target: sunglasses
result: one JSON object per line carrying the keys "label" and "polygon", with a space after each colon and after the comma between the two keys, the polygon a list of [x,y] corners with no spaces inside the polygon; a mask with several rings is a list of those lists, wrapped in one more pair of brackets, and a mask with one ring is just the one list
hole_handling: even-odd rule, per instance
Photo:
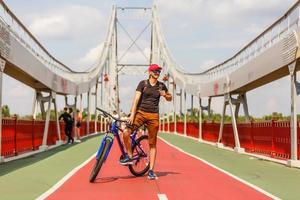
{"label": "sunglasses", "polygon": [[161,70],[153,70],[153,73],[158,74],[162,73],[161,72]]}

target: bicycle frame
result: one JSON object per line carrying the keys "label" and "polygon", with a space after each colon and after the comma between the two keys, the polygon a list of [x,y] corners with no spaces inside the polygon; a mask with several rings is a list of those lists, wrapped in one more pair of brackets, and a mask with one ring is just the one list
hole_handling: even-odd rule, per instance
{"label": "bicycle frame", "polygon": [[[121,152],[123,157],[124,157],[128,154],[125,152],[125,148],[121,140],[119,133],[120,128],[117,126],[117,122],[113,122],[111,126],[109,131],[108,131],[103,139],[100,147],[97,152],[96,157],[96,159],[99,159],[100,155],[100,153],[105,144],[108,138],[111,141],[109,149],[106,154],[104,158],[105,161],[107,157],[113,144],[114,138],[116,138]],[[132,135],[131,133],[130,139],[131,137],[131,146],[136,145],[142,153],[142,155],[146,156],[146,154],[140,146],[140,145],[137,144],[136,139],[137,131],[134,131]],[[139,155],[133,157],[133,160],[137,160],[139,159]]]}

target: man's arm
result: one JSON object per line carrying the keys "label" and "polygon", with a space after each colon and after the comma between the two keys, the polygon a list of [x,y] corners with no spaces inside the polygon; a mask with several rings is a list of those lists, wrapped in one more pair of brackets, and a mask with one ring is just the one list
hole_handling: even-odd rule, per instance
{"label": "man's arm", "polygon": [[172,101],[172,95],[169,93],[167,88],[165,84],[162,83],[162,89],[160,91],[160,95],[164,97],[167,101]]}
{"label": "man's arm", "polygon": [[61,119],[62,117],[63,119],[63,115],[62,113],[59,117],[59,122]]}
{"label": "man's arm", "polygon": [[136,91],[134,99],[132,104],[131,113],[129,120],[129,121],[132,125],[134,119],[137,108],[137,106],[141,96],[141,92],[140,91]]}
{"label": "man's arm", "polygon": [[164,97],[166,97],[164,98],[168,101],[172,101],[172,95],[171,94],[167,92]]}
{"label": "man's arm", "polygon": [[172,95],[164,90],[161,90],[160,93],[160,95],[164,97],[167,101],[172,101]]}

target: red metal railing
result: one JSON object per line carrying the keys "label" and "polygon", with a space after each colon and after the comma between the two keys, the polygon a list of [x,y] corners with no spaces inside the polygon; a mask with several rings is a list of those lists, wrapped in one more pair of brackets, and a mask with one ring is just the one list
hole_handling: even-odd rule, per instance
{"label": "red metal railing", "polygon": [[204,122],[202,125],[202,139],[208,141],[213,142],[217,142],[219,131],[219,129],[220,125],[216,123],[212,122],[214,123],[208,123]]}
{"label": "red metal railing", "polygon": [[[45,121],[29,120],[4,119],[2,121],[2,156],[7,157],[15,156],[22,153],[30,151],[37,150],[42,144],[43,137],[45,124]],[[58,135],[56,123],[55,121],[50,121],[49,126],[47,142],[47,145],[55,145],[58,140]],[[80,133],[81,136],[87,135],[86,122],[82,122]],[[61,139],[65,141],[64,127],[64,123],[60,122]],[[95,122],[90,122],[90,129],[89,134],[95,132]],[[100,131],[100,127],[101,125],[99,121],[97,124],[97,130]]]}
{"label": "red metal railing", "polygon": [[176,123],[177,129],[177,133],[182,134],[184,134],[184,123],[182,122],[178,122]]}
{"label": "red metal railing", "polygon": [[[282,159],[288,159],[291,157],[290,126],[290,122],[276,121],[271,121],[267,122],[255,122],[238,124],[238,130],[241,147],[245,148],[246,152],[252,152],[267,155],[271,157]],[[7,157],[14,156],[29,151],[38,149],[42,144],[45,123],[44,121],[28,120],[6,119],[2,119],[2,156]],[[210,123],[204,122],[202,125],[202,139],[211,142],[217,142],[219,132],[220,124],[215,122]],[[225,146],[234,147],[235,145],[232,124],[225,124],[221,141]],[[47,141],[47,145],[54,145],[58,139],[57,127],[55,121],[51,121],[49,125],[49,129]],[[187,123],[187,135],[195,138],[199,138],[199,127],[198,123]],[[87,122],[83,121],[80,130],[80,135],[83,136],[95,132],[95,123],[90,121],[90,130],[87,134]],[[177,133],[183,134],[184,130],[184,126],[183,122],[177,122]],[[65,140],[64,125],[61,121],[60,126],[61,136],[62,140]],[[298,157],[300,157],[300,129],[298,123]],[[162,130],[164,125],[165,131],[168,131],[168,124],[161,125],[159,130]],[[97,121],[97,131],[101,131],[101,123]],[[170,132],[174,132],[174,123],[170,123]]]}
{"label": "red metal railing", "polygon": [[[282,121],[269,121],[267,122],[260,122],[242,123],[237,125],[239,136],[240,144],[243,149],[244,147],[246,151],[269,156],[274,158],[283,159],[290,159],[291,157],[290,125],[290,122]],[[217,142],[218,137],[219,133],[220,124],[215,122],[210,123],[204,122],[202,125],[202,139],[208,141],[213,142]],[[232,124],[224,124],[223,134],[221,140],[224,145],[233,148],[235,145],[233,130]],[[187,135],[195,138],[199,138],[199,132],[198,134],[199,127],[198,123],[187,123]],[[300,157],[300,121],[298,124],[298,160]],[[178,121],[177,126],[177,133],[183,134],[183,123]],[[174,123],[170,123],[170,132],[174,132]]]}

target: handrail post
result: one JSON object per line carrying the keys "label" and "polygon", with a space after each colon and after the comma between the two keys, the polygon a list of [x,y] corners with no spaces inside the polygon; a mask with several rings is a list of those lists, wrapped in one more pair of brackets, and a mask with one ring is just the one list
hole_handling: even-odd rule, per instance
{"label": "handrail post", "polygon": [[7,62],[0,57],[0,110],[1,108],[0,117],[0,123],[1,121],[0,126],[0,163],[4,161],[4,157],[2,155],[2,138],[3,134],[2,127],[3,120],[2,119],[2,101],[3,85],[2,87],[3,83],[3,74],[6,63]]}
{"label": "handrail post", "polygon": [[291,91],[291,112],[290,127],[291,147],[291,159],[287,161],[289,162],[287,164],[292,167],[295,166],[300,167],[300,160],[298,160],[297,143],[297,115],[296,110],[297,102],[296,104],[297,99],[297,95],[296,91],[297,87],[299,84],[297,81],[296,76],[296,62],[293,63],[289,65],[290,78],[291,82],[290,81]]}
{"label": "handrail post", "polygon": [[17,117],[15,114],[14,119],[14,142],[15,156],[18,154],[17,149]]}

